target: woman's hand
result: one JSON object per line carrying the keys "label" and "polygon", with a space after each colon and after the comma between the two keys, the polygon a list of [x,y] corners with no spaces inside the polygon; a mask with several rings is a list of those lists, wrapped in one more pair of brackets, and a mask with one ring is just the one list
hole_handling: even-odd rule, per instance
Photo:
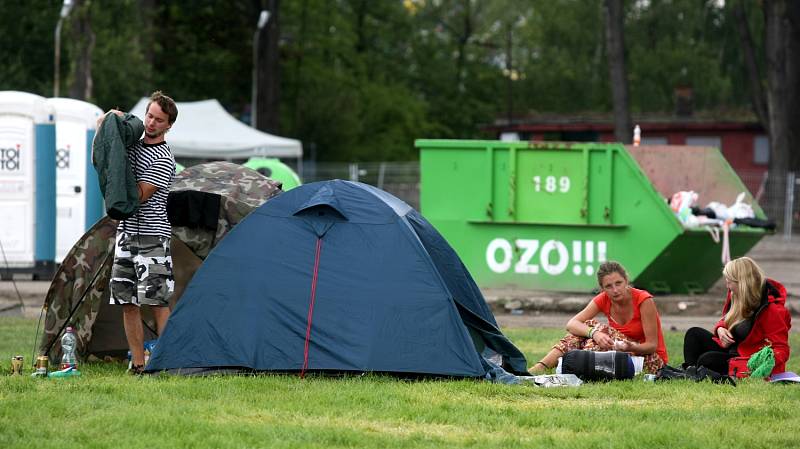
{"label": "woman's hand", "polygon": [[723,348],[726,348],[730,346],[735,343],[735,341],[732,336],[732,335],[728,329],[720,326],[717,330],[717,335]]}
{"label": "woman's hand", "polygon": [[622,340],[618,340],[614,342],[614,349],[619,351],[626,352],[633,352],[634,348],[634,347],[633,343],[628,341]]}
{"label": "woman's hand", "polygon": [[592,336],[592,338],[595,342],[601,349],[608,350],[612,349],[614,346],[614,341],[608,334],[599,331],[595,331]]}

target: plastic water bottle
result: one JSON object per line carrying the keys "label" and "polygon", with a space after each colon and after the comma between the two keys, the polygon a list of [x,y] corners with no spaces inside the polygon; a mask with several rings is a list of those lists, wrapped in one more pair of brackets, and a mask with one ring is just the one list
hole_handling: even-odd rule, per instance
{"label": "plastic water bottle", "polygon": [[73,328],[69,325],[66,329],[61,339],[62,354],[61,369],[73,368],[77,368],[77,361],[75,353],[76,349],[77,341]]}
{"label": "plastic water bottle", "polygon": [[639,146],[641,141],[641,129],[639,125],[637,123],[634,128],[633,141],[633,145],[635,146]]}

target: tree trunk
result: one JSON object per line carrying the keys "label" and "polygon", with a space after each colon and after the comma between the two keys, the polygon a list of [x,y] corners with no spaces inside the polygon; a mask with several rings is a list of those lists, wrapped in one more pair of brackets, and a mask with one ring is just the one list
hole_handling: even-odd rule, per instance
{"label": "tree trunk", "polygon": [[513,23],[507,23],[507,31],[506,65],[507,77],[506,81],[507,85],[507,121],[510,126],[513,122],[513,85],[514,81],[513,52]]}
{"label": "tree trunk", "polygon": [[299,135],[303,127],[301,122],[302,118],[301,110],[302,108],[302,95],[304,84],[303,69],[303,65],[305,53],[305,46],[307,30],[307,22],[308,0],[302,0],[299,31],[296,45],[293,75],[294,87],[292,95],[293,113],[292,128],[293,126],[293,135]]}
{"label": "tree trunk", "polygon": [[456,86],[460,94],[466,90],[464,69],[466,57],[466,46],[472,35],[472,21],[471,0],[465,0],[462,5],[463,7],[463,15],[462,19],[463,27],[457,40],[456,77]]}
{"label": "tree trunk", "polygon": [[361,0],[358,4],[356,10],[356,42],[355,49],[357,53],[365,53],[367,46],[366,38],[367,39],[365,27],[365,22],[368,10],[368,4],[367,0]]}
{"label": "tree trunk", "polygon": [[765,0],[763,4],[765,20],[765,46],[767,66],[767,105],[769,125],[770,156],[767,189],[769,201],[766,209],[778,221],[782,220],[786,196],[786,173],[790,170],[796,170],[797,150],[797,135],[791,127],[796,127],[797,115],[791,115],[797,112],[797,101],[792,98],[798,96],[796,63],[790,62],[790,58],[800,56],[797,53],[798,43],[792,39],[796,36],[789,14],[791,0]]}
{"label": "tree trunk", "polygon": [[786,116],[788,135],[789,169],[800,175],[800,125],[800,89],[800,1],[788,1],[788,18],[791,26],[787,48],[787,81],[788,111]]}
{"label": "tree trunk", "polygon": [[280,35],[279,22],[279,6],[280,0],[269,0],[267,8],[270,14],[268,22],[259,35],[259,50],[257,72],[258,95],[254,106],[257,114],[256,119],[256,128],[268,132],[279,133],[279,93],[280,85],[279,44]]}
{"label": "tree trunk", "polygon": [[[157,38],[157,34],[164,34],[162,33],[157,33],[156,23],[158,19],[157,15],[159,8],[155,0],[139,0],[139,12],[141,15],[141,32],[136,35],[136,39],[138,40],[143,52],[145,64],[148,69],[146,73],[148,88],[157,88],[157,86],[152,86],[153,82],[153,73],[156,61],[155,53]],[[145,92],[148,96],[151,92]]]}
{"label": "tree trunk", "polygon": [[91,0],[74,0],[74,11],[71,23],[71,39],[75,46],[75,59],[72,65],[71,82],[68,90],[69,97],[81,100],[89,100],[92,96],[92,55],[95,43],[95,35],[92,30],[90,16]]}
{"label": "tree trunk", "polygon": [[604,11],[606,34],[606,51],[612,92],[615,128],[615,140],[624,143],[631,143],[633,128],[629,108],[628,83],[626,69],[624,35],[624,24],[623,17],[624,13],[622,0],[604,0]]}
{"label": "tree trunk", "polygon": [[765,130],[769,130],[769,119],[767,111],[767,101],[765,97],[762,78],[756,59],[755,49],[746,13],[743,2],[745,0],[737,0],[733,6],[733,12],[736,18],[739,35],[750,85],[750,93],[753,110],[762,126]]}

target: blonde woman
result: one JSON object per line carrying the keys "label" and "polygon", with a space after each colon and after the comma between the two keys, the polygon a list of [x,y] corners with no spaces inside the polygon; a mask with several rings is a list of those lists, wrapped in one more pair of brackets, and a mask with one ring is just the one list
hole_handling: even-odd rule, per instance
{"label": "blonde woman", "polygon": [[[651,294],[646,291],[637,289],[631,286],[625,268],[617,262],[609,261],[600,265],[596,274],[602,292],[593,298],[585,308],[569,320],[566,326],[567,335],[557,343],[547,355],[529,369],[530,374],[538,374],[555,367],[559,357],[572,350],[584,350],[601,351],[618,350],[644,357],[644,372],[654,373],[668,361],[658,312]],[[607,317],[608,324],[598,322],[595,317],[601,313]]]}
{"label": "blonde woman", "polygon": [[715,325],[712,332],[702,328],[695,327],[688,330],[684,339],[684,366],[702,366],[722,374],[728,374],[728,360],[734,357],[748,357],[770,344],[774,352],[775,364],[772,374],[783,373],[790,354],[788,335],[791,324],[791,316],[785,307],[786,289],[779,282],[766,278],[764,272],[751,258],[742,257],[726,263],[723,273],[728,291],[722,317]]}

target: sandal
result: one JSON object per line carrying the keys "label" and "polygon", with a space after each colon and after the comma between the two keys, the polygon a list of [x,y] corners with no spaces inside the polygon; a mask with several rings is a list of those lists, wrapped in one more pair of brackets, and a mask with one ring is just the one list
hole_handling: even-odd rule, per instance
{"label": "sandal", "polygon": [[[543,373],[548,370],[552,368],[548,366],[548,365],[541,361],[538,361],[532,366],[528,369],[529,373],[534,374],[538,374]],[[545,368],[541,370],[539,370],[535,368],[539,365],[540,365]]]}
{"label": "sandal", "polygon": [[127,371],[128,374],[134,376],[142,376],[144,373],[144,365],[131,365],[131,366]]}

